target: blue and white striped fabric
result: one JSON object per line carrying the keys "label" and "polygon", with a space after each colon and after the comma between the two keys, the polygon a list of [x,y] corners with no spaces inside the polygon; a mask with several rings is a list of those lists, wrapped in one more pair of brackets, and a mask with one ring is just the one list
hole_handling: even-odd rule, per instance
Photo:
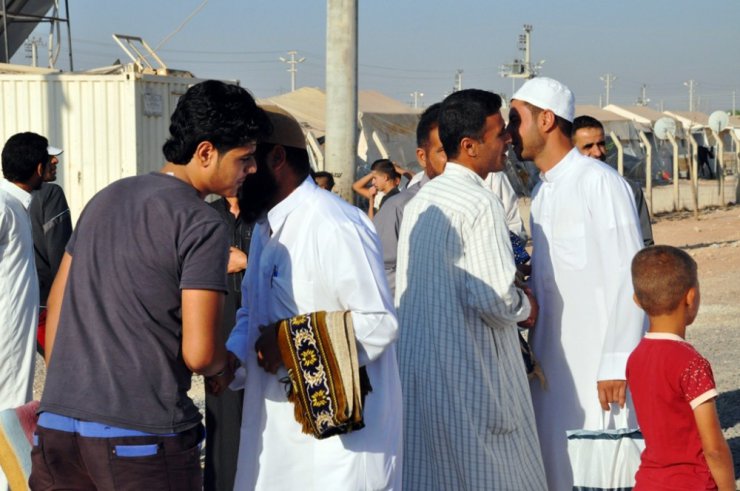
{"label": "blue and white striped fabric", "polygon": [[403,484],[405,490],[545,490],[546,486],[529,389],[518,341],[516,322],[527,318],[530,308],[525,295],[513,285],[515,270],[511,244],[500,199],[483,186],[483,180],[469,169],[449,162],[444,173],[426,185],[406,207],[399,239],[396,298],[400,327],[398,352],[404,400],[404,451]]}

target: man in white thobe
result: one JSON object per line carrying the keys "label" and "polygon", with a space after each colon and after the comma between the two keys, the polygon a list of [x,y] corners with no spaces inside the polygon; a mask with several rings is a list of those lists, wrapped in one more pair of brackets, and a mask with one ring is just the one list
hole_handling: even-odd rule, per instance
{"label": "man in white thobe", "polygon": [[[0,410],[19,407],[32,399],[33,380],[35,363],[35,344],[38,315],[39,288],[35,265],[31,223],[28,211],[32,198],[31,192],[41,186],[44,174],[49,164],[48,141],[38,134],[27,132],[11,136],[5,144],[2,153],[2,168],[4,179],[0,179],[0,293],[0,385]],[[8,488],[5,476],[0,468],[0,491]]]}
{"label": "man in white thobe", "polygon": [[536,309],[531,307],[529,295],[514,285],[515,265],[501,201],[484,185],[484,178],[491,172],[502,171],[509,139],[500,111],[501,99],[493,93],[472,89],[455,92],[443,102],[439,118],[439,133],[449,160],[443,173],[424,186],[405,208],[399,240],[396,301],[400,323],[399,356],[404,402],[404,490],[545,490],[545,484],[529,391],[517,335],[517,321],[533,323]]}
{"label": "man in white thobe", "polygon": [[572,490],[572,473],[567,451],[566,431],[577,429],[603,429],[626,402],[625,366],[629,354],[639,341],[643,332],[644,314],[632,301],[630,266],[634,254],[643,246],[633,197],[627,183],[608,165],[583,155],[572,146],[570,135],[574,109],[574,97],[569,89],[555,80],[542,77],[527,81],[513,97],[509,118],[509,129],[518,159],[533,161],[541,171],[541,181],[534,190],[531,209],[532,255],[532,282],[534,293],[540,304],[539,319],[530,333],[530,343],[547,379],[547,387],[534,380],[531,385],[538,430],[550,491]]}
{"label": "man in white thobe", "polygon": [[[275,128],[273,134],[257,150],[258,171],[244,181],[242,211],[247,216],[266,211],[256,223],[250,248],[248,265],[242,288],[243,302],[227,346],[243,363],[245,369],[239,369],[233,388],[245,377],[243,416],[235,489],[240,490],[363,490],[400,489],[402,440],[400,383],[394,347],[397,331],[397,322],[384,276],[379,242],[368,216],[335,195],[316,186],[310,177],[304,137],[297,122],[275,108],[265,107]],[[282,319],[318,311],[351,311],[356,337],[360,365],[365,366],[372,389],[364,401],[364,429],[319,440],[302,432],[294,416],[294,405],[286,398],[285,371],[276,348],[274,323]]]}

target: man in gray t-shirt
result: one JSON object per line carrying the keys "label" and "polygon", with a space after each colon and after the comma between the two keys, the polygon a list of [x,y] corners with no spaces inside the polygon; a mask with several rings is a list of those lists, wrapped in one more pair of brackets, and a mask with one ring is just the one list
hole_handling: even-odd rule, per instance
{"label": "man in gray t-shirt", "polygon": [[219,328],[226,282],[228,251],[227,229],[217,212],[202,201],[210,193],[233,197],[244,178],[257,168],[253,156],[258,138],[269,132],[270,122],[244,89],[212,80],[192,86],[179,100],[170,125],[171,136],[162,149],[167,160],[162,172],[122,179],[103,189],[88,203],[69,242],[48,300],[47,341],[47,378],[41,402],[36,444],[33,451],[30,485],[33,489],[63,488],[72,489],[201,489],[199,446],[203,433],[200,413],[187,395],[192,372],[206,376],[210,384],[226,384],[234,371],[234,358],[227,354]]}

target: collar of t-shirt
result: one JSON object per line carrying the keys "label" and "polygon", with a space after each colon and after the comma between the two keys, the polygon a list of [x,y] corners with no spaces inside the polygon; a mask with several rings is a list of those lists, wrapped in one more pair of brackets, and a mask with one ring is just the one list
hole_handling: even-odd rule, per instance
{"label": "collar of t-shirt", "polygon": [[682,342],[687,342],[683,338],[678,335],[673,333],[655,332],[647,332],[644,337],[647,339],[662,340],[670,340]]}
{"label": "collar of t-shirt", "polygon": [[6,191],[12,196],[20,201],[24,207],[24,208],[28,209],[32,199],[32,195],[24,190],[18,186],[3,178],[0,178],[0,188]]}

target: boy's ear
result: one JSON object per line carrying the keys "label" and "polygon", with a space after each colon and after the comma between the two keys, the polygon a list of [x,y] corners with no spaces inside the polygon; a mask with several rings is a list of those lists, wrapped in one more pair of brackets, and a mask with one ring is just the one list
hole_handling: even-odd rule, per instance
{"label": "boy's ear", "polygon": [[642,306],[635,293],[633,293],[633,300],[637,306],[641,309],[642,309]]}
{"label": "boy's ear", "polygon": [[691,286],[687,291],[684,298],[686,305],[690,307],[694,304],[696,297],[697,291],[696,287]]}

